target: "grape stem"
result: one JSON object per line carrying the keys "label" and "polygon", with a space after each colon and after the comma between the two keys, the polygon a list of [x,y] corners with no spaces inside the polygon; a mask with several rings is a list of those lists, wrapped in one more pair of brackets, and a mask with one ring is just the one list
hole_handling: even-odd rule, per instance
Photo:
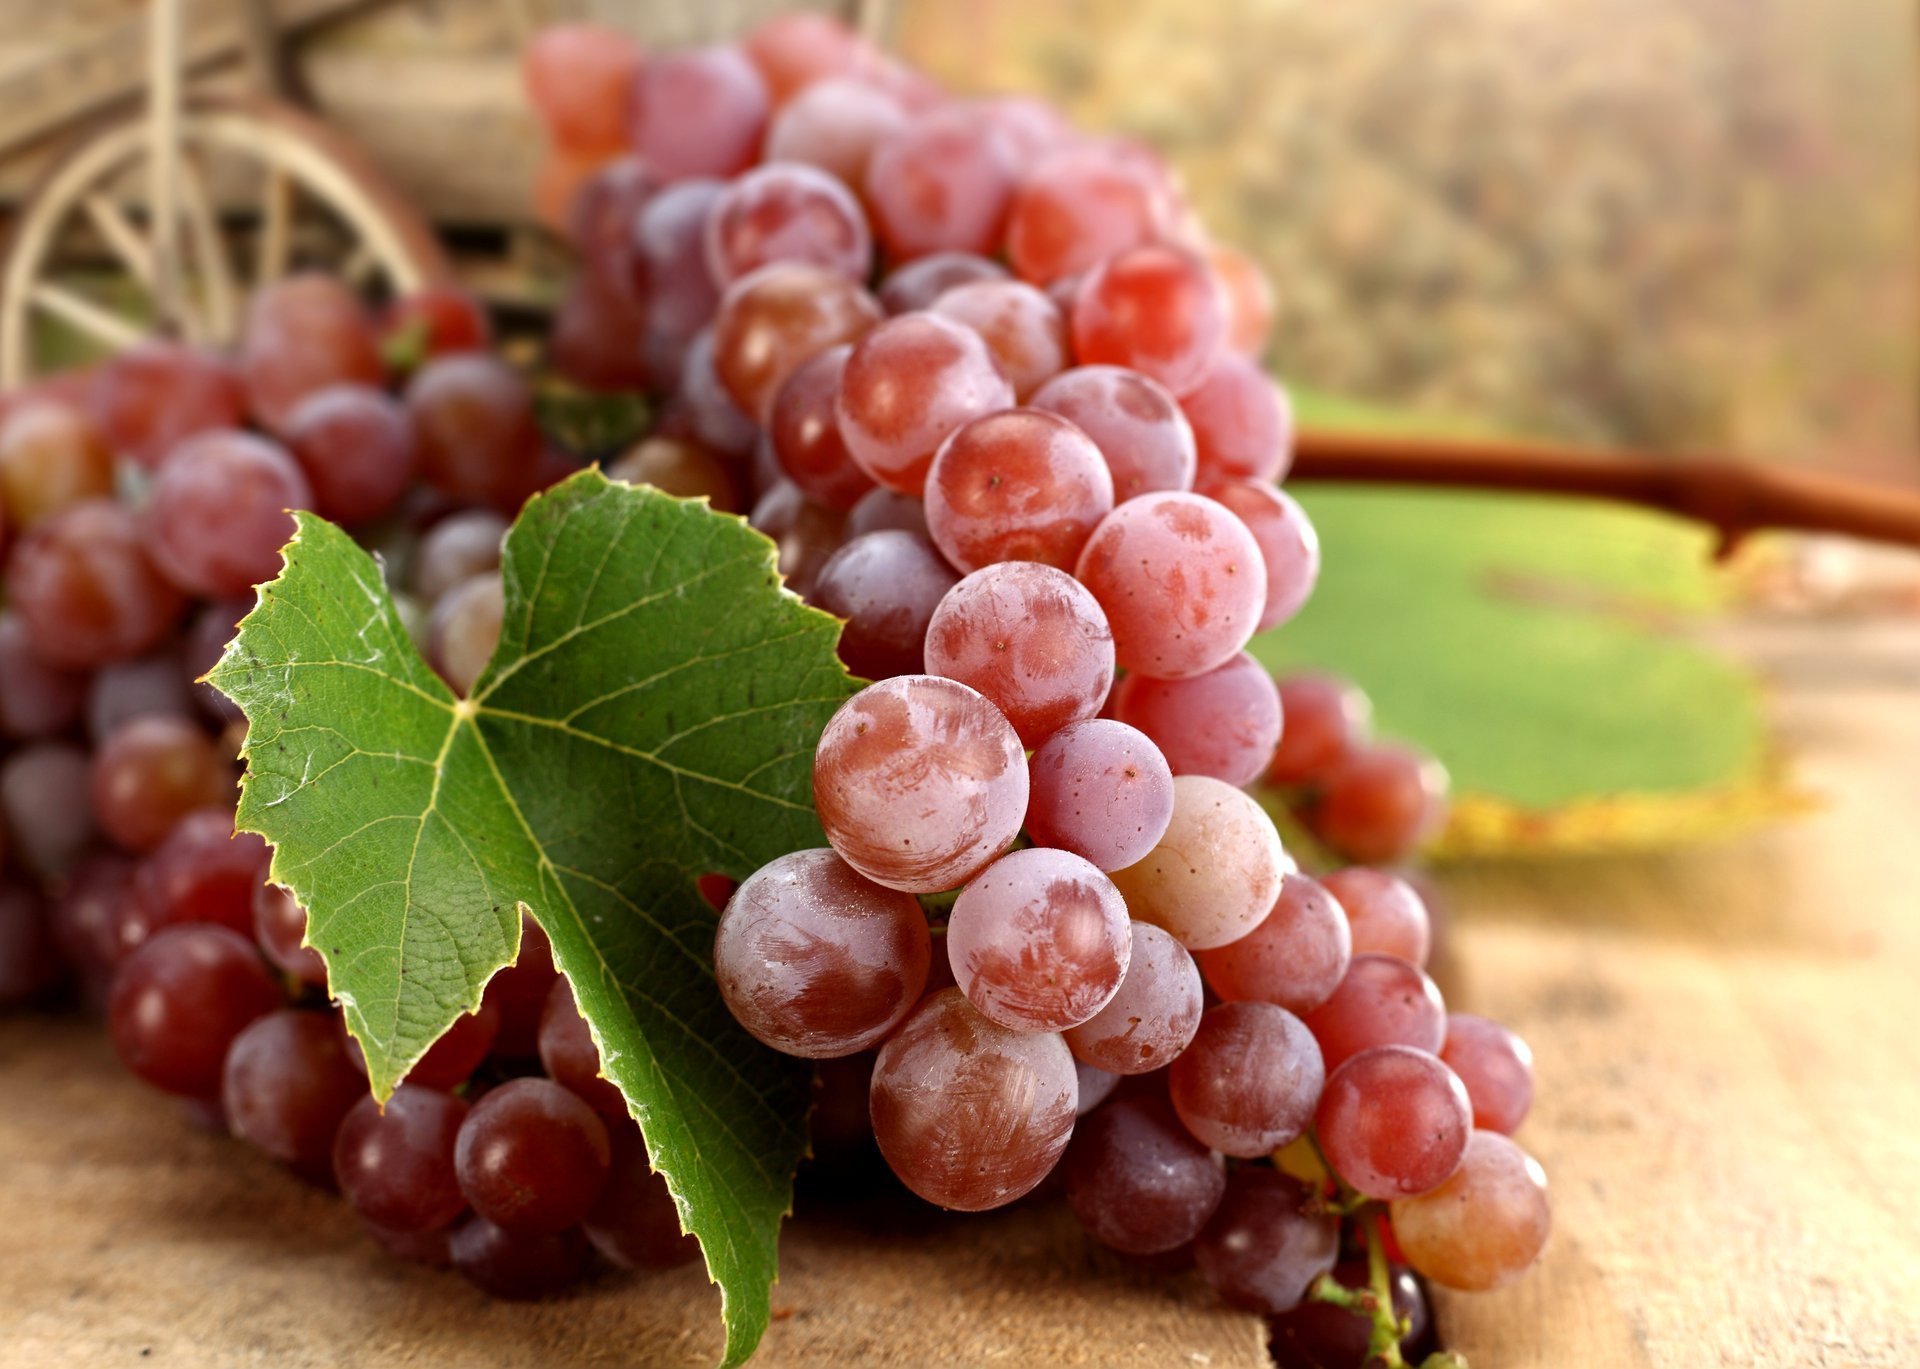
{"label": "grape stem", "polygon": [[[1409,1320],[1394,1316],[1390,1267],[1381,1226],[1384,1209],[1380,1203],[1364,1200],[1352,1209],[1364,1233],[1367,1251],[1368,1283],[1364,1289],[1348,1289],[1329,1274],[1322,1274],[1309,1289],[1309,1298],[1343,1308],[1369,1321],[1367,1369],[1409,1369],[1399,1346],[1411,1329]],[[1424,1360],[1419,1369],[1470,1369],[1464,1357],[1448,1352],[1437,1352]]]}
{"label": "grape stem", "polygon": [[1523,442],[1304,430],[1298,436],[1290,480],[1402,484],[1580,496],[1635,504],[1703,523],[1718,533],[1717,557],[1724,559],[1750,534],[1767,529],[1829,533],[1920,548],[1920,493],[1891,486],[1723,457],[1668,457]]}

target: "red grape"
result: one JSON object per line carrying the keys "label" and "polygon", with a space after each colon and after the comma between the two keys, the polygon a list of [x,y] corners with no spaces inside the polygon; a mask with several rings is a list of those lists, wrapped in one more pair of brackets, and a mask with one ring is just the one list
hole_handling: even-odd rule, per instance
{"label": "red grape", "polygon": [[1118,870],[1143,859],[1161,839],[1172,817],[1174,794],[1172,773],[1163,755],[1142,732],[1116,720],[1097,718],[1067,724],[1052,733],[1032,755],[1027,827],[1036,844],[1074,851],[1105,871]]}
{"label": "red grape", "polygon": [[1410,1265],[1445,1287],[1484,1292],[1510,1283],[1532,1266],[1544,1248],[1552,1225],[1544,1171],[1526,1152],[1502,1135],[1485,1130],[1473,1132],[1458,1170],[1439,1187],[1420,1196],[1395,1200],[1391,1210],[1394,1229]]}
{"label": "red grape", "polygon": [[582,1100],[548,1079],[522,1078],[507,1083],[483,1095],[462,1124],[456,1144],[455,1166],[461,1191],[480,1216],[516,1234],[551,1235],[573,1226],[589,1212],[605,1181],[610,1159],[610,1142],[602,1119]]}
{"label": "red grape", "polygon": [[999,246],[1019,169],[1001,132],[968,109],[946,108],[919,116],[876,147],[867,169],[864,193],[879,239],[896,262],[945,250],[989,254]]}
{"label": "red grape", "polygon": [[1263,1166],[1235,1169],[1228,1177],[1227,1190],[1215,1214],[1194,1242],[1194,1257],[1203,1275],[1229,1305],[1271,1316],[1298,1307],[1317,1278],[1332,1269],[1339,1252],[1339,1221],[1334,1217],[1314,1214],[1312,1189],[1292,1177]]}
{"label": "red grape", "polygon": [[1248,1001],[1221,1004],[1205,1011],[1191,1045],[1171,1064],[1168,1079],[1171,1101],[1182,1122],[1198,1140],[1229,1155],[1245,1158],[1262,1156],[1298,1137],[1312,1121],[1325,1078],[1319,1047],[1301,1019],[1272,1003]]}
{"label": "red grape", "polygon": [[802,91],[777,111],[768,129],[765,151],[766,161],[808,164],[826,171],[854,190],[864,187],[867,168],[877,147],[904,127],[909,118],[896,99],[868,83],[852,79],[837,78],[820,81]]}
{"label": "red grape", "polygon": [[535,1234],[511,1231],[475,1214],[453,1228],[447,1244],[454,1267],[473,1284],[492,1297],[517,1300],[532,1300],[553,1296],[573,1284],[584,1272],[591,1248],[578,1228],[552,1233]]}
{"label": "red grape", "polygon": [[1417,966],[1389,955],[1355,954],[1336,992],[1305,1019],[1320,1044],[1329,1069],[1336,1068],[1361,1050],[1391,1044],[1405,1045],[1435,1054],[1443,1047],[1447,1009],[1437,987]]}
{"label": "red grape", "polygon": [[894,530],[873,533],[847,541],[822,567],[808,595],[813,606],[846,620],[837,649],[852,674],[873,680],[925,671],[924,647],[930,620],[957,578],[930,543],[915,534]]}
{"label": "red grape", "polygon": [[949,435],[968,421],[1013,405],[1013,389],[978,332],[935,314],[918,312],[899,315],[875,328],[855,346],[844,368],[836,409],[841,436],[853,458],[881,485],[901,493],[919,495],[936,452]]}
{"label": "red grape", "polygon": [[1189,491],[1193,485],[1196,469],[1195,439],[1186,418],[1172,394],[1155,381],[1132,370],[1113,366],[1084,366],[1063,372],[1045,383],[1032,397],[1032,406],[1062,415],[1086,433],[1102,451],[1112,475],[1117,503],[1154,491]]}
{"label": "red grape", "polygon": [[1235,248],[1215,243],[1208,251],[1208,263],[1222,288],[1227,320],[1227,344],[1242,355],[1258,359],[1264,351],[1273,320],[1275,304],[1271,283],[1261,268],[1250,256]]}
{"label": "red grape", "polygon": [[1133,921],[1130,931],[1131,957],[1118,991],[1097,1014],[1064,1034],[1069,1047],[1079,1061],[1119,1075],[1143,1075],[1168,1066],[1188,1048],[1199,1026],[1203,1008],[1203,987],[1191,955],[1164,930],[1149,923]]}
{"label": "red grape", "polygon": [[136,513],[117,502],[105,499],[84,501],[46,519],[27,532],[8,558],[5,583],[7,602],[24,624],[31,649],[47,664],[61,668],[88,668],[140,655],[164,640],[180,617],[184,600],[150,560]]}
{"label": "red grape", "polygon": [[155,926],[194,922],[217,923],[248,937],[255,933],[254,896],[266,876],[269,854],[265,841],[255,833],[235,832],[232,807],[216,806],[190,812],[175,823],[137,871],[135,891]]}
{"label": "red grape", "polygon": [[366,1221],[389,1230],[415,1233],[443,1229],[467,1208],[454,1169],[455,1140],[469,1110],[467,1102],[444,1093],[403,1082],[382,1107],[371,1095],[363,1095],[348,1111],[337,1129],[332,1152],[333,1173],[345,1198]]}
{"label": "red grape", "polygon": [[121,847],[139,854],[158,846],[178,821],[196,809],[232,803],[235,779],[227,759],[195,723],[173,716],[149,715],[128,721],[102,742],[92,758],[90,785],[93,807],[104,832]]}
{"label": "red grape", "polygon": [[822,80],[868,69],[877,64],[878,54],[842,20],[830,14],[804,10],[773,15],[755,26],[743,40],[742,51],[758,70],[775,105],[780,106]]}
{"label": "red grape", "polygon": [[1014,390],[1015,398],[1022,403],[1068,364],[1066,328],[1060,309],[1046,294],[1022,282],[1007,280],[985,280],[956,286],[941,294],[930,307],[932,312],[964,324],[979,333]]}
{"label": "red grape", "polygon": [[1204,382],[1225,338],[1225,314],[1219,287],[1204,263],[1175,247],[1154,245],[1136,248],[1105,260],[1082,277],[1073,301],[1070,320],[1075,353],[1081,363],[1124,365],[1144,373],[1184,398]]}
{"label": "red grape", "polygon": [[281,570],[281,550],[296,530],[289,510],[313,507],[313,491],[297,462],[279,444],[238,431],[213,431],[186,441],[167,460],[152,483],[145,523],[148,550],[159,569],[181,590],[207,599],[239,595],[272,578]]}
{"label": "red grape", "polygon": [[281,994],[250,944],[235,933],[217,926],[191,925],[162,930],[129,956],[116,973],[108,1004],[108,1022],[115,1049],[131,1071],[153,1087],[191,1098],[210,1098],[219,1092],[223,1064],[230,1044],[247,1024],[282,1005]]}
{"label": "red grape", "polygon": [[1115,688],[1109,710],[1112,716],[1141,730],[1158,746],[1174,774],[1206,774],[1236,786],[1246,786],[1263,773],[1272,757],[1282,729],[1281,704],[1273,679],[1255,659],[1243,652],[1211,671],[1186,679],[1162,680],[1131,673]]}
{"label": "red grape", "polygon": [[522,54],[521,71],[529,100],[556,145],[586,153],[618,153],[627,141],[626,101],[644,57],[636,44],[621,31],[601,24],[569,23],[548,25],[535,33]]}
{"label": "red grape", "polygon": [[664,1178],[651,1171],[648,1154],[638,1127],[629,1121],[610,1125],[611,1159],[607,1182],[583,1224],[586,1234],[600,1254],[624,1268],[663,1268],[690,1262],[701,1254],[697,1239],[681,1231],[678,1211]]}
{"label": "red grape", "polygon": [[456,354],[431,361],[418,372],[406,391],[406,404],[414,425],[421,475],[430,484],[456,499],[483,503],[510,514],[534,487],[541,446],[531,390],[515,371],[489,354]]}
{"label": "red grape", "polygon": [[1279,893],[1283,877],[1294,870],[1271,819],[1245,792],[1209,776],[1175,776],[1173,814],[1162,838],[1144,858],[1112,874],[1135,917],[1162,926],[1192,951],[1230,944],[1249,933],[1267,915]]}
{"label": "red grape", "polygon": [[264,284],[251,299],[239,349],[239,368],[251,411],[269,431],[283,432],[295,406],[308,395],[331,384],[356,382],[377,386],[385,381],[385,369],[369,314],[357,296],[339,279],[316,274],[301,274]]}
{"label": "red grape", "polygon": [[156,468],[178,443],[200,432],[239,426],[244,418],[245,399],[237,372],[225,359],[182,344],[155,340],[140,343],[105,362],[94,375],[88,396],[93,418],[116,451],[147,468]]}
{"label": "red grape", "polygon": [[319,950],[304,943],[308,927],[308,916],[291,891],[279,885],[265,882],[264,878],[254,886],[252,897],[253,934],[263,953],[280,969],[303,983],[324,988],[327,982],[327,969]]}
{"label": "red grape", "polygon": [[540,1059],[550,1078],[582,1099],[604,1117],[626,1120],[630,1114],[628,1104],[617,1086],[603,1075],[600,1055],[588,1024],[578,1009],[572,987],[564,977],[556,977],[541,1015],[538,1037]]}
{"label": "red grape", "polygon": [[1135,166],[1099,147],[1063,151],[1043,162],[1027,175],[1013,201],[1007,225],[1007,254],[1015,270],[1023,279],[1043,284],[1091,270],[1118,253],[1151,243],[1163,228],[1164,212],[1151,179]]}
{"label": "red grape", "polygon": [[113,496],[115,485],[113,454],[102,435],[81,411],[57,402],[39,400],[11,405],[0,428],[0,503],[9,529],[23,529],[83,500]]}
{"label": "red grape", "polygon": [[1431,940],[1430,916],[1422,898],[1409,882],[1387,872],[1363,867],[1351,867],[1329,873],[1323,879],[1328,891],[1337,900],[1352,931],[1354,953],[1374,953],[1393,956],[1424,968],[1428,960]]}
{"label": "red grape", "polygon": [[963,252],[939,252],[897,266],[881,283],[878,296],[887,313],[893,315],[931,310],[941,295],[969,284],[1010,279],[1007,270],[997,262],[976,254]]}
{"label": "red grape", "polygon": [[1315,1133],[1327,1162],[1346,1183],[1365,1196],[1383,1200],[1427,1193],[1443,1182],[1459,1167],[1472,1129],[1471,1107],[1464,1085],[1442,1061],[1426,1051],[1403,1045],[1382,1045],[1353,1055],[1329,1075],[1315,1120]]}
{"label": "red grape", "polygon": [[722,386],[744,413],[765,423],[780,387],[799,366],[837,344],[855,342],[882,318],[878,303],[862,287],[827,269],[801,262],[777,262],[735,281],[723,295],[713,329],[713,366]]}
{"label": "red grape", "polygon": [[756,159],[770,112],[769,92],[757,69],[734,48],[717,46],[655,56],[643,63],[633,83],[629,113],[631,146],[652,174],[667,183],[695,177],[728,177],[747,169]]}
{"label": "red grape", "polygon": [[852,458],[841,435],[835,413],[842,378],[852,347],[845,344],[827,349],[795,369],[779,389],[769,420],[769,436],[783,472],[811,499],[832,509],[849,510],[874,486],[874,482]]}
{"label": "red grape", "polygon": [[1472,1106],[1474,1127],[1509,1135],[1518,1128],[1531,1108],[1534,1086],[1532,1051],[1524,1040],[1497,1022],[1473,1014],[1453,1013],[1448,1016],[1446,1037],[1440,1058],[1463,1080]]}
{"label": "red grape", "polygon": [[1340,854],[1356,861],[1388,864],[1406,857],[1439,831],[1445,820],[1446,771],[1431,756],[1405,745],[1377,744],[1353,749],[1319,776],[1321,790],[1306,815],[1314,833]]}
{"label": "red grape", "polygon": [[1067,1202],[1084,1228],[1104,1245],[1132,1254],[1157,1254],[1185,1245],[1197,1236],[1219,1205],[1227,1184],[1220,1157],[1187,1135],[1163,1098],[1126,1097],[1080,1121],[1062,1163]]}
{"label": "red grape", "polygon": [[1293,424],[1290,403],[1284,391],[1253,361],[1229,350],[1216,354],[1211,369],[1197,386],[1182,396],[1181,404],[1196,437],[1199,483],[1202,487],[1229,480],[1279,481],[1291,465]]}
{"label": "red grape", "polygon": [[1289,785],[1307,784],[1326,772],[1370,732],[1371,705],[1364,693],[1346,682],[1327,675],[1302,674],[1279,681],[1284,723],[1280,742],[1266,776],[1270,783]]}
{"label": "red grape", "polygon": [[27,741],[59,734],[80,717],[87,694],[87,676],[54,666],[37,656],[30,640],[30,630],[18,611],[0,611],[0,733],[14,741]]}
{"label": "red grape", "polygon": [[235,1036],[223,1066],[221,1100],[232,1133],[311,1179],[331,1185],[334,1141],[342,1119],[367,1092],[366,1080],[346,1052],[335,1018],[327,1013],[283,1009],[257,1018]]}
{"label": "red grape", "polygon": [[1250,934],[1226,946],[1197,953],[1196,958],[1209,987],[1226,1001],[1260,1001],[1274,1003],[1297,1015],[1310,1013],[1333,995],[1346,975],[1353,951],[1347,921],[1339,905],[1323,885],[1297,872],[1287,876],[1271,912]]}
{"label": "red grape", "polygon": [[1260,548],[1267,575],[1267,593],[1257,630],[1264,631],[1291,619],[1309,599],[1320,573],[1319,535],[1303,509],[1286,492],[1256,481],[1230,481],[1202,486],[1203,494],[1235,512],[1253,535]]}
{"label": "red grape", "polygon": [[1010,409],[973,420],[947,437],[929,468],[925,490],[927,519],[933,538],[949,562],[966,572],[1000,562],[1035,562],[1070,570],[1094,529],[1113,506],[1112,481],[1097,446],[1066,419],[1034,409]]}
{"label": "red grape", "polygon": [[855,283],[864,283],[872,270],[873,244],[860,204],[839,180],[811,166],[775,162],[758,167],[731,182],[713,205],[705,224],[705,251],[709,272],[724,287],[764,266],[782,262],[806,263],[844,276]]}

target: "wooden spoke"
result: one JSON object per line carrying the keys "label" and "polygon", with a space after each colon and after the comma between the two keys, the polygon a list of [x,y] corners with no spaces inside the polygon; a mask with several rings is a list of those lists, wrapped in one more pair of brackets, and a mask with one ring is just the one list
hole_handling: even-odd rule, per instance
{"label": "wooden spoke", "polygon": [[149,244],[114,201],[102,192],[88,196],[82,203],[83,210],[91,224],[139,283],[151,291],[154,285],[154,264]]}
{"label": "wooden spoke", "polygon": [[264,171],[259,216],[259,240],[256,254],[254,280],[256,289],[284,275],[290,260],[292,228],[295,209],[296,182],[280,167],[272,164]]}
{"label": "wooden spoke", "polygon": [[177,170],[180,198],[192,243],[191,258],[197,267],[200,295],[204,305],[205,331],[212,341],[229,343],[237,336],[239,317],[239,290],[220,227],[196,154],[182,147]]}
{"label": "wooden spoke", "polygon": [[356,243],[353,251],[340,268],[342,276],[354,287],[361,288],[368,284],[380,270],[380,263],[372,249],[364,242]]}
{"label": "wooden spoke", "polygon": [[30,297],[35,307],[64,321],[90,337],[116,349],[124,349],[140,342],[146,334],[140,327],[88,299],[52,282],[40,281],[33,286]]}

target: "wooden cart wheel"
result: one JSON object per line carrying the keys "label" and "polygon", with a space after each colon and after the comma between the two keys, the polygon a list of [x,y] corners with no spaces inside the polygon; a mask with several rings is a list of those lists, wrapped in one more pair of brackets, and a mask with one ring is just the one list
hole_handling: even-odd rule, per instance
{"label": "wooden cart wheel", "polygon": [[[232,345],[242,324],[246,291],[298,269],[329,269],[368,289],[398,295],[451,277],[451,269],[430,227],[350,142],[322,123],[288,106],[264,100],[201,98],[189,100],[180,115],[178,329],[188,340],[216,346]],[[156,331],[154,225],[148,208],[148,161],[153,143],[147,121],[133,114],[96,129],[56,162],[23,204],[0,262],[0,386],[9,387],[82,358],[47,337],[60,326],[99,352],[117,351]]]}

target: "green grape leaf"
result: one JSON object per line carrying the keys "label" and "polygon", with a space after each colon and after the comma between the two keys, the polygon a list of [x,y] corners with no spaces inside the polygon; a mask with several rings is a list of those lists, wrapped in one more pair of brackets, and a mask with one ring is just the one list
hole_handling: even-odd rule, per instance
{"label": "green grape leaf", "polygon": [[274,843],[272,877],[297,894],[377,1096],[384,1098],[456,1016],[478,1005],[488,979],[517,955],[522,909],[546,931],[600,1049],[604,1071],[623,1092],[723,1295],[728,1364],[746,1358],[766,1328],[779,1222],[790,1208],[792,1170],[803,1152],[808,1069],[755,1043],[731,1018],[716,990],[709,961],[715,917],[694,888],[703,872],[742,878],[784,851],[824,844],[810,804],[811,753],[823,724],[854,686],[834,655],[839,625],[780,588],[772,545],[737,518],[585,471],[528,503],[504,544],[505,614],[499,648],[467,700],[456,699],[418,656],[372,558],[334,525],[302,513],[280,577],[268,584],[210,679],[247,713],[250,739],[238,824]]}
{"label": "green grape leaf", "polygon": [[1309,666],[1344,673],[1371,694],[1379,732],[1426,745],[1450,768],[1456,797],[1441,853],[1598,849],[1691,841],[1800,809],[1805,802],[1782,777],[1758,684],[1747,670],[1699,642],[1697,628],[1726,595],[1710,559],[1711,534],[1675,519],[1606,504],[1550,498],[1313,483],[1293,488],[1322,536],[1323,569],[1314,597],[1295,620],[1255,640],[1253,654],[1280,673]]}

